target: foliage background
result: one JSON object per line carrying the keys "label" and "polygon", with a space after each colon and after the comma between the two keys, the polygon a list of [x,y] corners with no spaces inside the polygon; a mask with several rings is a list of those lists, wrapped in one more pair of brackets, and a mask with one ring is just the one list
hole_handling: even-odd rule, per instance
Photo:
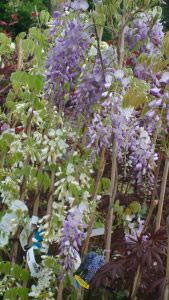
{"label": "foliage background", "polygon": [[[17,194],[17,198],[21,200],[25,198],[30,212],[32,212],[32,205],[41,197],[40,214],[43,216],[48,203],[54,203],[53,216],[51,224],[47,226],[48,241],[52,241],[53,236],[60,234],[60,227],[67,212],[60,202],[52,200],[57,199],[58,195],[51,196],[54,191],[52,178],[54,177],[60,190],[59,199],[66,199],[74,197],[80,199],[88,188],[88,196],[92,191],[94,184],[89,175],[99,167],[98,156],[92,166],[87,164],[88,152],[81,147],[81,137],[84,131],[77,128],[57,114],[53,115],[43,99],[43,76],[45,59],[51,44],[47,39],[49,30],[44,26],[30,28],[28,35],[16,38],[16,46],[4,34],[0,35],[3,42],[1,49],[3,61],[2,72],[6,71],[6,78],[2,76],[2,80],[5,85],[5,93],[9,92],[6,101],[6,105],[2,115],[2,127],[7,126],[8,133],[1,136],[2,157],[0,160],[2,165],[1,178],[5,180],[0,185],[6,187],[13,197],[13,189]],[[140,262],[140,256],[142,259],[144,268],[143,279],[151,274],[160,277],[165,268],[166,262],[163,249],[166,245],[166,236],[160,232],[159,235],[151,235],[151,244],[147,244],[149,252],[144,249],[139,238],[130,249],[131,253],[129,267],[128,259],[119,261],[119,266],[114,260],[105,269],[106,274],[111,273],[113,283],[115,275],[122,273],[127,276],[123,282],[128,283],[128,274],[131,274],[130,281],[132,286],[134,273],[136,273],[135,261]],[[13,37],[20,31],[26,31],[29,27],[24,18],[20,21],[19,11],[26,12],[26,7],[31,27],[41,20],[41,16],[36,13],[49,6],[42,1],[11,1],[6,4],[5,8],[11,9],[9,16],[13,19],[10,24],[2,26],[2,30],[11,28]],[[11,264],[1,262],[0,269],[3,280],[5,297],[13,299],[18,297],[22,291],[28,276],[24,269],[19,269],[17,265],[11,268]],[[47,261],[48,270],[44,269],[45,276],[43,280],[50,285],[46,287],[47,291],[45,296],[43,290],[38,291],[38,299],[47,299],[56,292],[56,280],[59,281],[58,274],[58,267],[56,258],[50,257],[51,261]],[[114,210],[118,217],[117,227],[124,221],[125,212],[135,213],[140,210],[139,202],[133,201],[127,208],[122,206],[120,202],[115,203]],[[97,192],[107,195],[110,187],[110,174],[105,172],[103,179],[100,183],[101,189]],[[64,295],[66,300],[69,295],[74,292],[73,285],[70,281],[65,281]],[[20,262],[16,259],[13,249],[16,249],[10,241],[9,248],[11,252],[12,262]],[[117,289],[119,295],[115,299],[126,299],[125,295],[120,292],[124,288],[121,284]],[[136,190],[129,190],[128,199],[132,201],[131,192],[135,193],[136,201],[144,202],[139,198]],[[153,264],[153,272],[150,272],[154,258],[159,263],[158,275]],[[122,177],[121,193],[126,200],[127,188],[124,192],[123,187],[126,183]],[[141,92],[143,85],[136,81],[138,94],[144,95]],[[124,238],[119,247],[125,258]],[[106,277],[100,272],[96,282],[101,281]],[[60,145],[64,150],[61,157],[55,158],[56,152],[61,153]],[[65,85],[65,97],[70,92],[69,85]],[[115,37],[109,37],[105,31],[103,40],[110,40]],[[51,277],[51,264],[57,266]],[[92,293],[87,299],[96,299],[97,295]],[[16,289],[13,278],[17,280],[20,287]],[[52,56],[51,66],[58,67],[53,64],[57,61]],[[65,54],[66,59],[71,58],[71,51]],[[163,61],[164,67],[159,64],[157,67],[164,69],[167,61]],[[167,16],[167,9],[165,5],[163,14]],[[77,39],[77,44],[81,37],[78,30]],[[20,52],[22,57],[21,64],[15,64],[21,60],[19,58]],[[149,198],[145,187],[145,194],[143,198]],[[131,266],[130,272],[122,271]],[[48,255],[58,253],[56,249]],[[46,212],[46,216],[51,209],[50,205]],[[131,60],[127,59],[126,64],[131,64]],[[111,163],[108,155],[107,165]],[[68,32],[68,43],[70,35],[73,32]],[[83,177],[79,180],[83,168]],[[13,244],[17,246],[17,237]],[[38,289],[43,284],[37,283]],[[159,177],[162,178],[162,167]],[[5,252],[2,257],[6,260]],[[11,69],[7,66],[11,62]],[[162,247],[158,247],[159,240]],[[31,297],[35,297],[35,290]],[[150,299],[146,295],[143,299]],[[67,43],[64,48],[67,52]],[[55,136],[56,125],[58,129]],[[103,42],[102,47],[107,44]],[[81,187],[79,191],[76,186]],[[10,22],[7,18],[5,22]],[[11,176],[9,181],[9,171]],[[11,76],[11,80],[7,77]],[[24,260],[22,266],[24,268]],[[13,6],[8,5],[13,3]]]}
{"label": "foliage background", "polygon": [[[40,12],[40,11],[45,9],[49,9],[50,5],[50,1],[48,0],[9,0],[11,1],[5,0],[1,0],[0,7],[0,31],[4,31],[11,32],[12,36],[16,36],[19,32],[27,32],[29,28],[33,25],[37,23],[37,20],[36,15],[32,15],[35,11]],[[9,24],[7,25],[3,24],[3,22],[5,22]],[[11,24],[10,26],[8,25]]]}
{"label": "foliage background", "polygon": [[[28,32],[28,30],[32,25],[36,25],[38,22],[35,11],[39,12],[45,9],[51,12],[51,10],[56,9],[58,1],[56,0],[1,0],[0,7],[0,32],[5,31],[9,32],[14,36],[21,32]],[[165,0],[163,7],[163,19],[165,28],[169,30],[169,0]],[[104,29],[103,40],[106,41],[110,39],[110,34]],[[91,10],[93,7],[93,0],[88,0]],[[3,22],[7,23],[6,26]]]}

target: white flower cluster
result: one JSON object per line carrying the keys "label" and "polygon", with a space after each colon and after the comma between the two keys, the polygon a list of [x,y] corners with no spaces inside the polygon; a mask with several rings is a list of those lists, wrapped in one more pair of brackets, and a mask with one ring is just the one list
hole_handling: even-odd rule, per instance
{"label": "white flower cluster", "polygon": [[[44,300],[54,300],[54,294],[52,291],[51,287],[51,283],[53,280],[53,282],[55,281],[55,277],[52,271],[52,270],[49,269],[44,267],[41,271],[39,275],[39,276],[38,280],[37,285],[32,285],[31,290],[30,294],[29,292],[29,297],[34,299],[42,299],[42,294]],[[45,293],[45,297],[44,295]]]}
{"label": "white flower cluster", "polygon": [[[71,206],[75,200],[76,200],[73,192],[73,188],[77,190],[77,193],[81,191],[82,190],[83,191],[81,197],[80,202],[87,201],[90,195],[88,191],[90,184],[89,185],[90,177],[85,173],[80,173],[78,177],[77,174],[77,167],[71,163],[68,163],[65,173],[59,166],[59,170],[56,174],[57,178],[59,176],[62,178],[56,182],[55,185],[56,189],[54,194],[58,196],[58,200],[62,200],[65,199],[65,203],[67,200]],[[73,154],[77,156],[77,153]],[[84,164],[85,166],[85,161]]]}
{"label": "white flower cluster", "polygon": [[28,209],[26,205],[21,201],[19,200],[15,200],[10,207],[10,209],[2,218],[0,222],[0,248],[2,248],[8,244],[8,241],[11,234],[13,235],[16,232],[18,225],[23,217],[28,211]]}

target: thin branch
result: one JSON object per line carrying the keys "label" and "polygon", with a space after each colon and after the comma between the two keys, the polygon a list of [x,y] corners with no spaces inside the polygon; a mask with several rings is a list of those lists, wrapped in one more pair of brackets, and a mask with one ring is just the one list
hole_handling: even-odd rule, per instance
{"label": "thin branch", "polygon": [[167,218],[167,223],[166,221],[167,225],[167,234],[168,238],[167,253],[167,258],[166,273],[166,284],[164,294],[164,300],[168,300],[169,298],[169,215]]}
{"label": "thin branch", "polygon": [[50,186],[48,195],[47,200],[48,200],[47,207],[47,215],[51,215],[52,211],[53,197],[54,188],[55,178],[55,171],[52,171],[51,176],[51,184]]}
{"label": "thin branch", "polygon": [[33,109],[32,109],[29,116],[28,115],[27,124],[25,130],[26,133],[29,137],[31,134],[31,123],[33,116]]}
{"label": "thin branch", "polygon": [[106,223],[106,228],[105,232],[107,233],[106,236],[106,240],[105,253],[106,251],[105,263],[108,263],[110,258],[111,240],[112,229],[113,219],[113,205],[115,200],[117,189],[117,144],[115,140],[114,139],[113,145],[112,152],[112,159],[111,176],[110,195],[109,205]]}
{"label": "thin branch", "polygon": [[120,69],[123,65],[124,57],[125,50],[124,52],[125,42],[125,31],[126,27],[125,22],[125,17],[123,14],[122,19],[122,26],[121,33],[119,39],[119,63]]}
{"label": "thin branch", "polygon": [[149,209],[148,214],[146,218],[142,232],[143,235],[145,233],[150,222],[151,218],[153,214],[154,209],[157,205],[157,204],[155,200],[156,194],[156,189],[159,173],[162,159],[162,155],[160,155],[159,158],[158,163],[155,174],[154,187],[152,195],[151,203]]}
{"label": "thin branch", "polygon": [[156,227],[155,231],[158,231],[160,227],[161,223],[163,208],[165,193],[166,189],[167,181],[169,170],[169,159],[167,156],[165,160],[165,164],[164,168],[162,181],[161,186],[160,199],[159,199],[157,215],[156,222]]}
{"label": "thin branch", "polygon": [[[19,226],[15,235],[15,241],[13,245],[12,251],[12,255],[11,262],[14,264],[16,262],[18,250],[19,242],[19,237],[21,230],[21,229]],[[22,181],[20,188],[20,201],[24,201],[25,197],[26,189],[27,178],[26,175],[24,175]],[[33,109],[29,116],[27,120],[26,130],[25,128],[25,130],[28,136],[32,135],[31,134],[31,123],[33,115]],[[29,165],[30,156],[28,156],[25,162],[25,165]]]}
{"label": "thin branch", "polygon": [[132,289],[131,300],[136,300],[136,297],[138,289],[140,284],[141,278],[141,265],[139,264],[137,269],[136,274],[134,278],[133,288]]}
{"label": "thin branch", "polygon": [[[97,176],[95,184],[94,192],[92,198],[91,202],[95,203],[97,199],[97,197],[100,181],[102,177],[104,171],[105,165],[105,154],[106,150],[105,147],[102,149],[100,162],[97,174]],[[95,213],[93,213],[88,226],[87,232],[87,236],[85,242],[83,246],[82,251],[83,256],[85,256],[87,254],[89,245],[89,242],[92,231],[95,221]]]}
{"label": "thin branch", "polygon": [[65,275],[60,281],[59,288],[58,286],[57,298],[55,299],[60,300],[62,300],[64,298],[62,297],[64,285],[64,281]]}
{"label": "thin branch", "polygon": [[[102,178],[105,166],[105,156],[106,150],[104,146],[101,153],[101,155],[100,162],[98,170],[93,194],[91,202],[96,203],[98,191],[100,183],[101,178]],[[88,228],[87,231],[87,236],[82,249],[82,257],[84,257],[87,253],[88,251],[90,238],[95,221],[96,216],[95,211],[96,213],[96,207],[94,212],[93,210],[93,213],[89,222]],[[83,290],[80,288],[78,293],[77,300],[83,300],[84,298],[84,290]]]}
{"label": "thin branch", "polygon": [[94,17],[93,16],[93,21],[95,32],[97,44],[97,48],[98,54],[100,61],[102,70],[102,74],[104,81],[105,79],[105,73],[103,61],[100,47],[100,41],[97,30]]}
{"label": "thin branch", "polygon": [[8,90],[11,86],[10,82],[8,85],[0,90],[0,94],[5,93],[3,92],[7,92],[5,91]]}
{"label": "thin branch", "polygon": [[20,38],[18,38],[16,43],[16,47],[18,54],[17,69],[18,70],[22,70],[23,66],[23,54],[22,43],[22,39]]}

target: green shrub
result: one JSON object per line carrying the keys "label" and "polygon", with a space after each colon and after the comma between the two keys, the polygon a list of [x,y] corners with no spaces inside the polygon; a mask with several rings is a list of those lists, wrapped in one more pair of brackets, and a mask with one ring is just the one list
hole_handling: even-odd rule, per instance
{"label": "green shrub", "polygon": [[33,25],[37,25],[38,21],[37,13],[38,13],[42,10],[49,9],[49,0],[9,0],[11,1],[5,0],[1,0],[1,2],[0,7],[1,5],[0,14],[0,31],[4,31],[12,35],[12,37],[15,37],[18,33],[23,32],[27,32],[29,28]]}

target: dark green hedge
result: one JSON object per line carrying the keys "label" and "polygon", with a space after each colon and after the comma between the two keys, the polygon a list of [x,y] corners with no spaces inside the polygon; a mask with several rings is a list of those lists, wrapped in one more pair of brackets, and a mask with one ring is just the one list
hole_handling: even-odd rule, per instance
{"label": "dark green hedge", "polygon": [[163,17],[164,25],[167,31],[168,29],[169,31],[169,0],[165,0],[164,2],[166,3],[163,5]]}
{"label": "dark green hedge", "polygon": [[29,28],[37,23],[37,19],[35,11],[37,10],[39,12],[45,9],[49,10],[50,0],[19,0],[21,1],[13,0],[0,0],[0,31],[7,31],[5,32],[11,33],[12,36],[16,36],[19,32],[27,32]]}

